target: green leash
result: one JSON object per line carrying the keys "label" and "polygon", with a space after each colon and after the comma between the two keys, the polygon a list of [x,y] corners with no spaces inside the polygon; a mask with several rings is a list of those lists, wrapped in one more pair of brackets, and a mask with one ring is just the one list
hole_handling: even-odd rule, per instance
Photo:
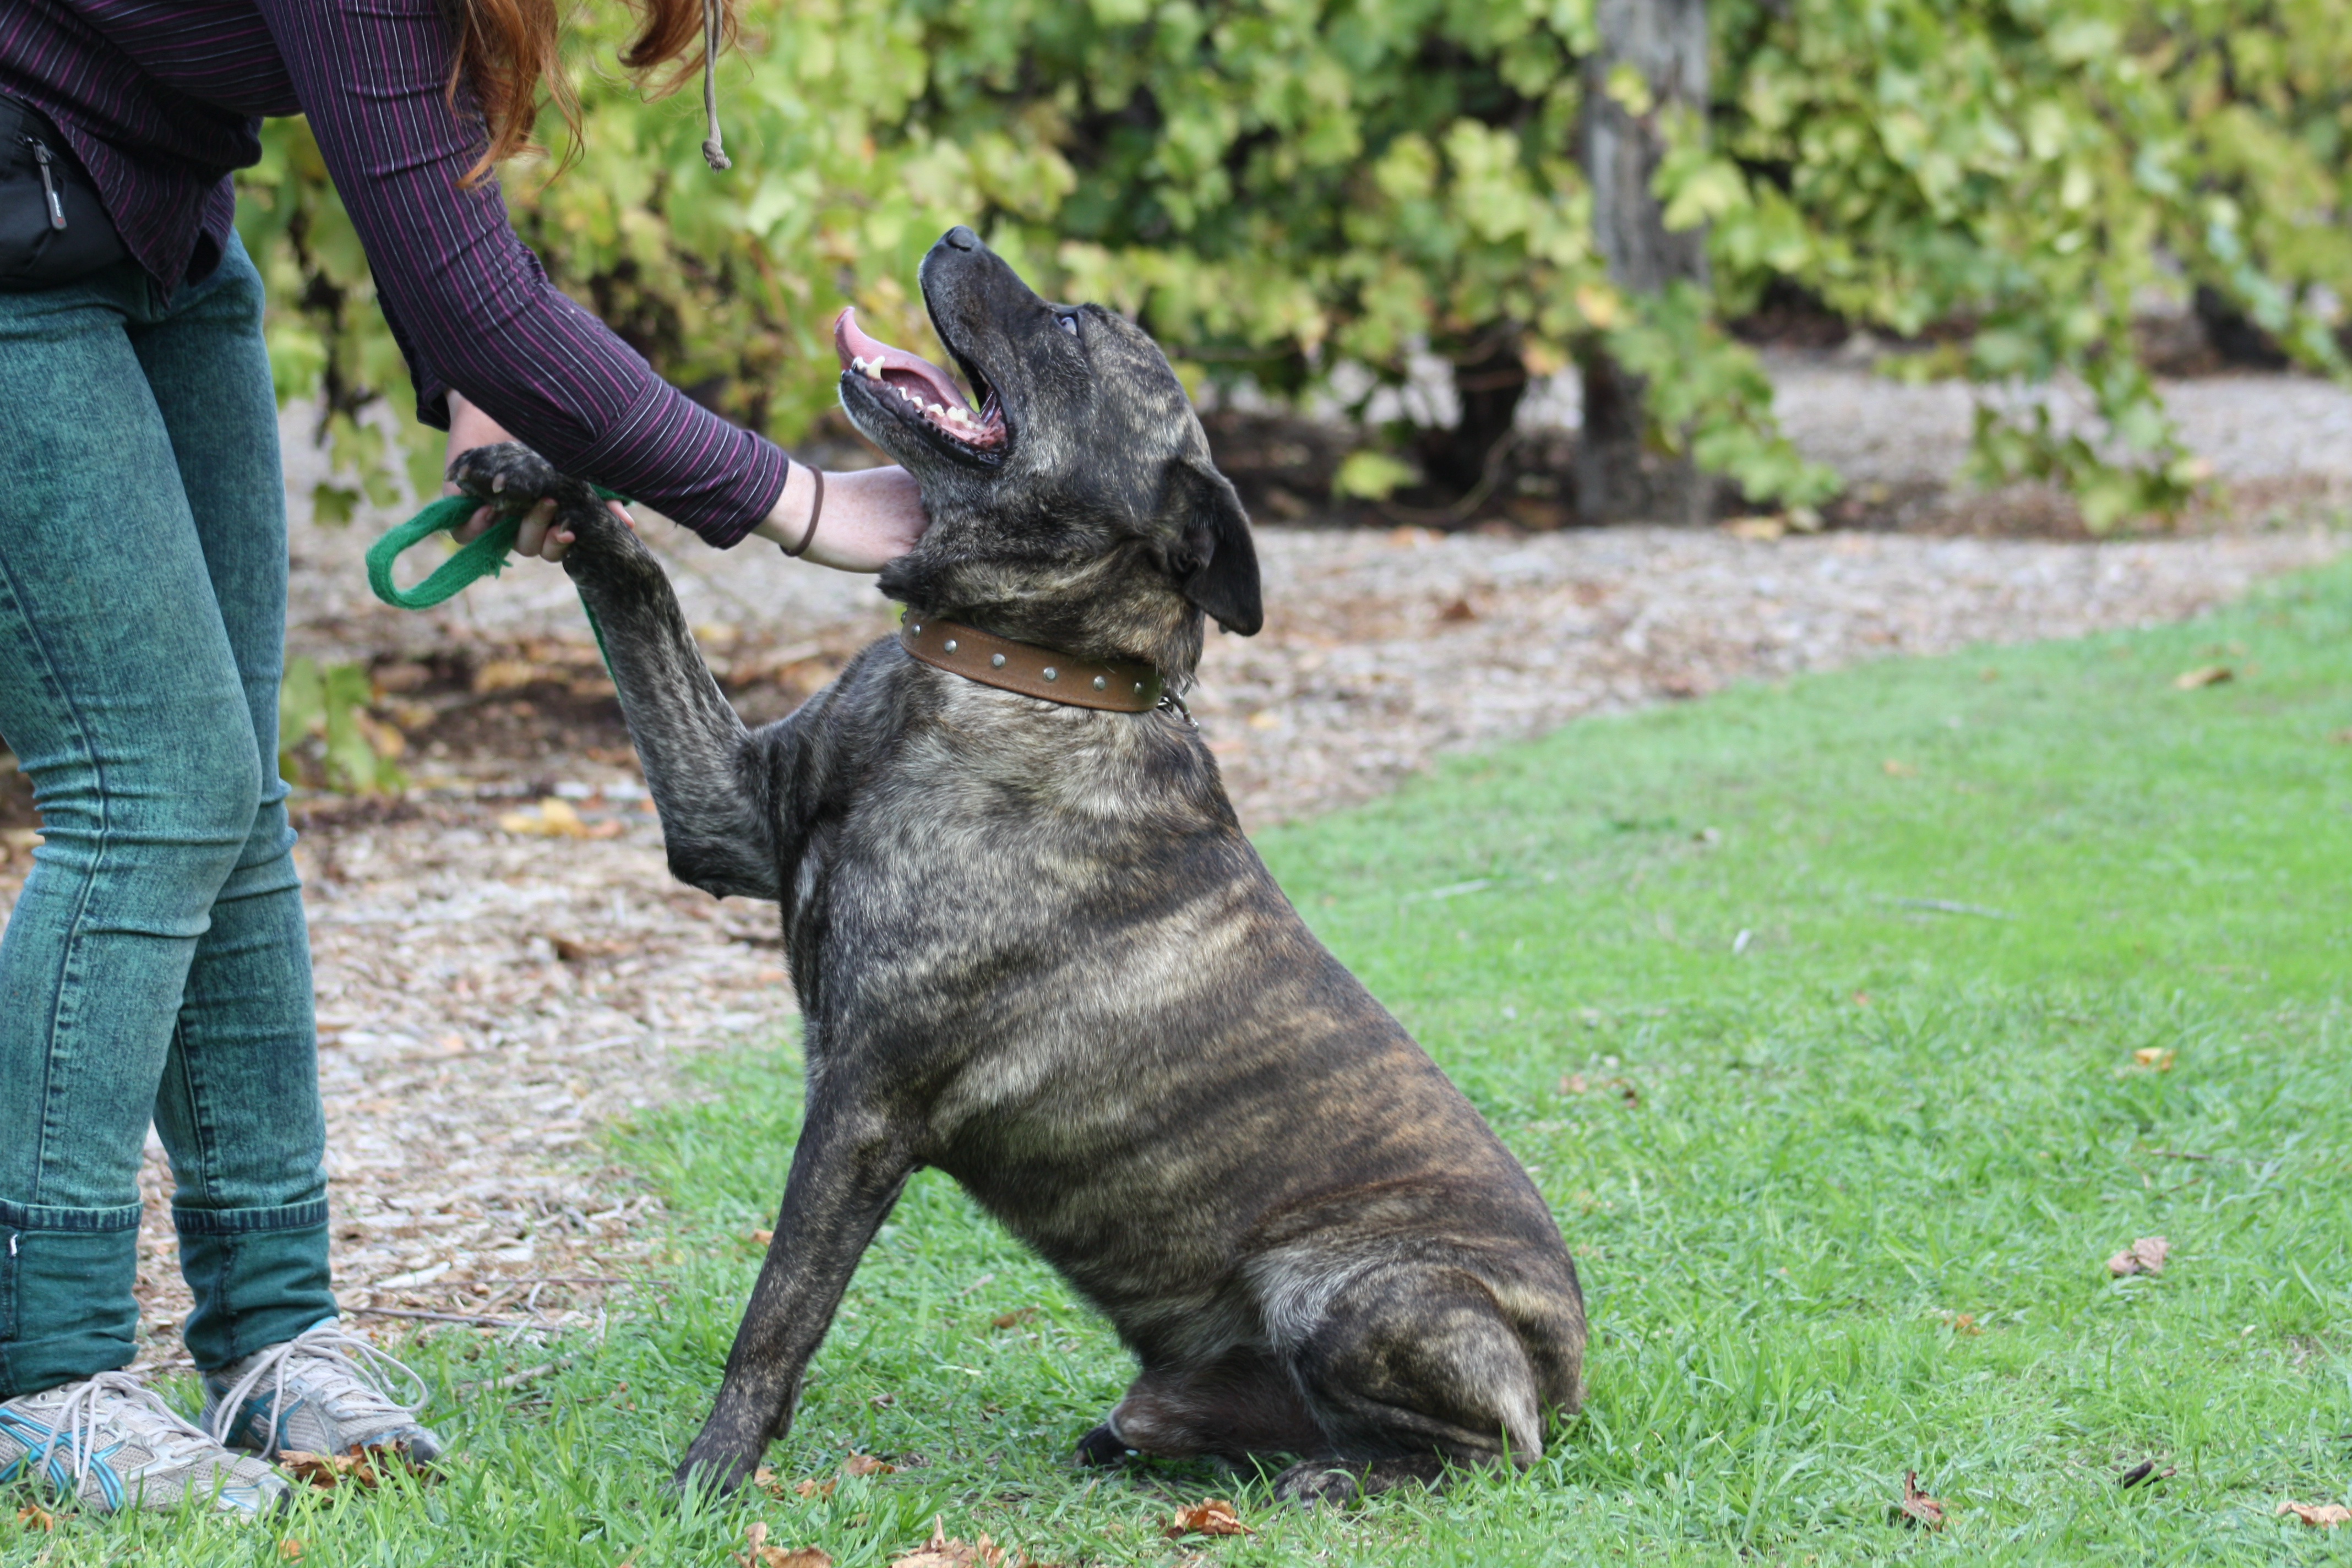
{"label": "green leash", "polygon": [[[370,586],[381,602],[407,610],[423,610],[438,605],[485,576],[498,576],[506,565],[523,517],[519,513],[497,519],[485,532],[461,546],[414,588],[403,591],[393,581],[393,564],[402,554],[438,531],[454,531],[485,503],[477,498],[460,495],[439,499],[382,536],[366,552],[365,563]],[[599,624],[583,598],[583,605],[608,672],[612,669]],[[597,486],[597,494],[607,500],[627,501],[620,493]]]}

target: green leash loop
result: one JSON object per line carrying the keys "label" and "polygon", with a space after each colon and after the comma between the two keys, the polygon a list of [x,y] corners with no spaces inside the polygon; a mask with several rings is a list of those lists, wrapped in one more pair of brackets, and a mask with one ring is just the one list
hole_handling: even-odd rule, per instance
{"label": "green leash loop", "polygon": [[[393,564],[401,555],[436,532],[455,530],[486,502],[460,494],[437,500],[387,532],[366,552],[365,562],[371,589],[383,603],[408,610],[423,610],[438,605],[485,576],[496,576],[502,571],[519,532],[521,514],[500,517],[482,534],[460,547],[413,589],[403,591],[393,584]],[[625,500],[618,493],[599,486],[596,492],[604,499]]]}
{"label": "green leash loop", "polygon": [[[366,552],[365,563],[370,586],[381,602],[407,610],[423,610],[438,605],[485,576],[498,576],[506,564],[522,520],[520,513],[499,518],[481,535],[461,546],[414,588],[404,591],[394,585],[393,563],[408,550],[436,532],[456,529],[486,502],[463,494],[437,500],[381,537]],[[583,598],[583,605],[609,676],[612,668],[599,623]],[[628,498],[598,485],[595,490],[604,500],[626,502]]]}

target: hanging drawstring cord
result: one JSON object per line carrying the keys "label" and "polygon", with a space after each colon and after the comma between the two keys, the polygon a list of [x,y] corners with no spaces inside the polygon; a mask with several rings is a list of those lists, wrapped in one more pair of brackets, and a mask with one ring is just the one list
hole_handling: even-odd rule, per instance
{"label": "hanging drawstring cord", "polygon": [[714,172],[728,170],[731,165],[723,147],[717,107],[716,58],[720,47],[724,0],[704,0],[706,47],[703,68],[703,90],[707,133],[700,148],[708,164]]}

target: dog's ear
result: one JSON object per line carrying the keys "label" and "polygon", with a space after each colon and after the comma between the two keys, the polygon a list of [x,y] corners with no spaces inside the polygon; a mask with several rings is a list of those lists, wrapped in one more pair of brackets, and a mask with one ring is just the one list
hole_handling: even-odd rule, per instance
{"label": "dog's ear", "polygon": [[1188,600],[1230,632],[1248,637],[1260,631],[1263,622],[1260,574],[1246,516],[1232,483],[1207,465],[1186,462],[1179,466],[1171,489],[1173,537],[1166,552],[1170,568]]}

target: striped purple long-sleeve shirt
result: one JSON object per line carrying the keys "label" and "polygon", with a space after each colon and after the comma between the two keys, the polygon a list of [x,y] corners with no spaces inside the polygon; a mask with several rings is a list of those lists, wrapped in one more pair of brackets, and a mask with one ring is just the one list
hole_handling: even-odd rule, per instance
{"label": "striped purple long-sleeve shirt", "polygon": [[688,400],[592,314],[555,289],[509,226],[496,183],[459,188],[484,142],[479,120],[453,110],[446,90],[456,44],[440,0],[0,0],[0,89],[53,120],[93,179],[129,250],[165,289],[210,271],[228,240],[233,213],[232,171],[257,162],[260,117],[304,113],[366,250],[384,311],[410,362],[427,423],[446,426],[446,392],[453,388],[562,468],[635,496],[722,547],[739,542],[781,495],[788,462],[779,448]]}

